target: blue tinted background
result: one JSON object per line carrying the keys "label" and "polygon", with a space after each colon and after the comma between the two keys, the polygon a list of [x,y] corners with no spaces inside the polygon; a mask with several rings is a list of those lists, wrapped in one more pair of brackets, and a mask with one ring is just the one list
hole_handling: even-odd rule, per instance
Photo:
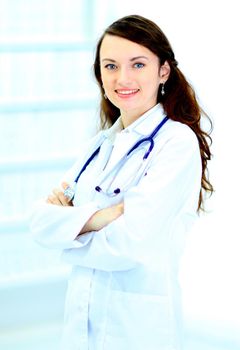
{"label": "blue tinted background", "polygon": [[211,4],[207,1],[195,2],[188,0],[176,1],[150,1],[140,6],[139,1],[77,0],[0,0],[0,253],[0,348],[6,350],[52,350],[57,349],[62,328],[64,299],[69,266],[60,263],[59,252],[45,250],[35,244],[29,234],[27,222],[29,213],[34,202],[41,197],[45,197],[58,182],[63,173],[71,166],[81,149],[81,144],[96,132],[98,125],[98,90],[93,78],[92,67],[95,45],[104,28],[115,19],[123,15],[137,13],[151,18],[161,26],[171,41],[181,68],[196,89],[203,106],[214,121],[213,146],[214,158],[210,166],[210,173],[216,189],[215,195],[208,203],[209,214],[201,217],[190,236],[182,262],[180,278],[183,290],[183,294],[187,350],[213,350],[217,349],[232,350],[240,348],[239,301],[240,290],[239,273],[239,228],[237,211],[239,194],[239,169],[237,165],[239,142],[238,131],[239,123],[238,108],[234,103],[238,98],[237,65],[239,54],[237,47],[237,13],[235,0]]}

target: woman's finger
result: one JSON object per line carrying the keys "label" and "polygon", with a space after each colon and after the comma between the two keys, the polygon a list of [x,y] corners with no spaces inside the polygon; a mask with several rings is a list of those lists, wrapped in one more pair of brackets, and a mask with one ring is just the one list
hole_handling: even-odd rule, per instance
{"label": "woman's finger", "polygon": [[52,194],[50,195],[49,195],[47,199],[47,203],[52,204],[58,205],[62,205],[62,204],[57,196],[56,196]]}
{"label": "woman's finger", "polygon": [[67,206],[69,205],[68,200],[64,195],[63,191],[59,190],[61,189],[56,188],[54,189],[53,190],[53,194],[57,197],[59,202],[60,202],[60,205]]}
{"label": "woman's finger", "polygon": [[61,184],[64,190],[68,188],[69,186],[70,185],[66,182],[62,182],[62,184]]}

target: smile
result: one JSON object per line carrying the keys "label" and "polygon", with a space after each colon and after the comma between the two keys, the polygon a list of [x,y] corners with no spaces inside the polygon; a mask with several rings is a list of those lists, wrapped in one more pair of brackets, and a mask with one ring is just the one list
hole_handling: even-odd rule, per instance
{"label": "smile", "polygon": [[115,90],[115,91],[118,95],[126,97],[127,96],[131,96],[136,94],[139,90],[140,89],[123,89],[119,90]]}

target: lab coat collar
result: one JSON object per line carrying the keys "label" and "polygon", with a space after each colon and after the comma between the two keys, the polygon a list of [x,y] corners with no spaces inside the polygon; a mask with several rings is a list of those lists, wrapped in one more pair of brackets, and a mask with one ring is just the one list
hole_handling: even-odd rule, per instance
{"label": "lab coat collar", "polygon": [[153,130],[163,119],[166,115],[164,112],[162,105],[159,103],[153,107],[145,113],[134,122],[127,127],[127,128],[123,130],[126,132],[135,132],[141,135],[146,136],[150,134]]}
{"label": "lab coat collar", "polygon": [[159,103],[153,107],[145,113],[135,121],[127,127],[128,128],[123,129],[123,125],[122,123],[121,116],[119,117],[112,127],[105,131],[105,135],[109,140],[113,141],[115,137],[115,136],[118,132],[131,133],[133,132],[143,136],[146,136],[150,134],[153,130],[163,119],[166,115],[163,109],[163,106]]}
{"label": "lab coat collar", "polygon": [[[108,174],[110,173],[119,162],[119,160],[123,158],[137,141],[145,136],[149,136],[160,122],[161,122],[165,115],[164,114],[162,106],[158,104],[145,113],[133,123],[124,130],[122,124],[121,117],[119,117],[112,127],[105,131],[104,132],[105,139],[104,143],[105,147],[109,147],[112,149],[114,144],[114,149],[111,155],[111,159],[107,167]],[[105,172],[100,176],[99,181],[101,181],[106,176]],[[119,148],[119,142],[121,145]],[[118,143],[118,146],[115,144]]]}
{"label": "lab coat collar", "polygon": [[120,116],[115,123],[108,129],[104,131],[104,134],[107,139],[113,144],[117,133],[121,132],[123,130],[123,126],[122,121]]}

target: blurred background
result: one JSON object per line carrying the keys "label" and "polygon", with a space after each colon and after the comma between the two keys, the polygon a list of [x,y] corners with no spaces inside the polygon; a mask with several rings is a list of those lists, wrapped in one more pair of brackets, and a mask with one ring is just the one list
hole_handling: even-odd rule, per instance
{"label": "blurred background", "polygon": [[33,242],[28,229],[28,216],[34,202],[47,195],[74,161],[81,150],[81,145],[96,132],[98,124],[98,92],[92,71],[95,45],[105,27],[120,17],[131,14],[144,15],[159,24],[171,42],[181,69],[195,88],[201,104],[214,122],[213,143],[212,151],[214,155],[209,170],[216,192],[207,205],[208,212],[199,219],[190,235],[182,261],[180,277],[183,292],[186,350],[234,350],[240,348],[240,276],[240,248],[238,211],[239,205],[239,111],[238,107],[239,93],[239,31],[237,1],[232,0],[219,2],[180,0],[138,2],[122,0],[0,0],[0,350],[57,350],[62,329],[64,300],[69,267],[61,262],[59,252],[41,248]]}

